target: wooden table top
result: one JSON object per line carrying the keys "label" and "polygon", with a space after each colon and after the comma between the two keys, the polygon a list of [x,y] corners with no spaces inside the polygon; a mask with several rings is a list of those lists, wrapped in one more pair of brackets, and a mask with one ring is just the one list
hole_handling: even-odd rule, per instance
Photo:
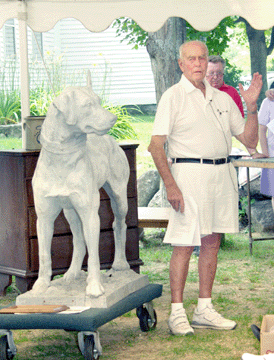
{"label": "wooden table top", "polygon": [[140,228],[166,228],[168,224],[169,216],[169,215],[171,208],[167,208],[165,207],[161,208],[147,207],[138,207],[138,224]]}
{"label": "wooden table top", "polygon": [[258,159],[246,158],[239,158],[241,159],[233,160],[232,159],[232,164],[236,167],[246,167],[265,168],[274,168],[274,158],[262,158]]}

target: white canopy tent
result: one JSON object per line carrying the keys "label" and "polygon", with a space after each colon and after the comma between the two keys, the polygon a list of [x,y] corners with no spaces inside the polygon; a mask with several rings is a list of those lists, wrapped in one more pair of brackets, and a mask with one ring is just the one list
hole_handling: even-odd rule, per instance
{"label": "white canopy tent", "polygon": [[[98,32],[105,30],[117,18],[124,16],[132,18],[145,30],[151,32],[158,31],[169,17],[180,17],[186,20],[196,29],[202,31],[208,31],[216,27],[223,18],[234,15],[242,16],[256,29],[263,30],[274,26],[274,0],[0,0],[0,29],[9,18],[17,18],[19,22],[20,42],[20,61],[22,112],[22,120],[29,115],[29,93],[27,35],[27,26],[37,32],[44,32],[50,30],[60,20],[64,18],[74,18],[80,21],[89,31]],[[25,142],[23,132],[23,148]]]}

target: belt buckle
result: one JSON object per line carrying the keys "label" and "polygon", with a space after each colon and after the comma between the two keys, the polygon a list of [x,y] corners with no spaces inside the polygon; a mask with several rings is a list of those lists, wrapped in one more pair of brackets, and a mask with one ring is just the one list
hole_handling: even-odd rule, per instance
{"label": "belt buckle", "polygon": [[213,159],[213,164],[216,165],[216,159]]}

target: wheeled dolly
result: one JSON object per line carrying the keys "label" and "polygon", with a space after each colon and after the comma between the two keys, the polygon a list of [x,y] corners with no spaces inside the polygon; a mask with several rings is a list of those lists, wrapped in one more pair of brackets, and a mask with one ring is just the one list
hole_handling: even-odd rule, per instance
{"label": "wheeled dolly", "polygon": [[129,295],[112,306],[108,308],[92,308],[76,314],[62,314],[58,313],[50,314],[24,314],[24,316],[16,314],[0,314],[0,344],[0,360],[8,360],[13,358],[16,354],[16,347],[14,343],[11,330],[26,329],[63,329],[67,331],[78,331],[78,344],[81,352],[86,360],[98,359],[102,353],[102,348],[100,342],[99,333],[97,329],[108,322],[136,308],[136,312],[139,319],[140,327],[142,331],[148,331],[154,329],[157,324],[157,317],[152,305],[152,300],[161,296],[162,292],[162,285],[156,284],[150,284]]}

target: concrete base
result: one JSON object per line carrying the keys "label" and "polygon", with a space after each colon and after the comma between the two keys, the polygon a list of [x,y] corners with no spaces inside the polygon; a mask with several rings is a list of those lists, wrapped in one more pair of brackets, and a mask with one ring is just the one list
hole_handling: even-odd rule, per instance
{"label": "concrete base", "polygon": [[47,291],[41,294],[34,293],[32,290],[20,295],[16,299],[16,305],[40,305],[44,304],[49,305],[65,305],[69,307],[74,306],[80,307],[101,308],[106,308],[111,306],[124,298],[134,292],[149,284],[147,275],[142,275],[138,274],[132,270],[122,271],[118,271],[118,272],[111,270],[101,274],[102,283],[106,293],[97,298],[86,296],[85,292],[86,286],[87,273],[83,271],[81,272],[81,276],[72,282],[66,282],[63,277],[52,281],[50,286]]}

